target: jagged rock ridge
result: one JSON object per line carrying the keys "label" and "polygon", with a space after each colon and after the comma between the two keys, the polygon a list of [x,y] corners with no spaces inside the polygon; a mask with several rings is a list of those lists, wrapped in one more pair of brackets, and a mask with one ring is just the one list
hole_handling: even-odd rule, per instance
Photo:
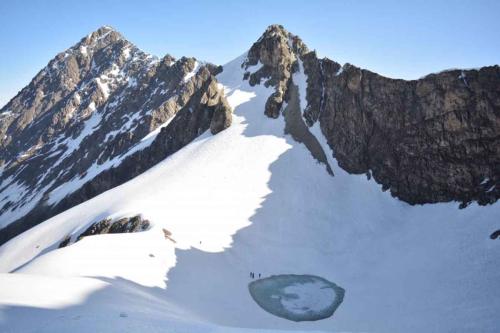
{"label": "jagged rock ridge", "polygon": [[[169,55],[161,59],[145,54],[110,27],[102,27],[66,51],[58,55],[14,98],[0,112],[0,166],[0,227],[6,227],[1,232],[0,243],[47,218],[126,181],[160,161],[207,130],[216,133],[228,127],[231,122],[231,111],[214,76],[221,68],[189,58],[175,59]],[[143,150],[154,152],[145,157]],[[119,167],[126,161],[127,168]]]}

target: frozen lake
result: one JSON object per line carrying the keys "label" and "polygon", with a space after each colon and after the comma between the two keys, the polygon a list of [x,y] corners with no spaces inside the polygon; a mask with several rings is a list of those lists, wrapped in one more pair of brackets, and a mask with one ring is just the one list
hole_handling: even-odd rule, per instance
{"label": "frozen lake", "polygon": [[249,292],[256,303],[264,310],[276,316],[294,321],[314,321],[324,319],[332,316],[335,311],[342,302],[344,297],[345,290],[335,284],[321,277],[309,275],[277,275],[254,281],[249,284]]}

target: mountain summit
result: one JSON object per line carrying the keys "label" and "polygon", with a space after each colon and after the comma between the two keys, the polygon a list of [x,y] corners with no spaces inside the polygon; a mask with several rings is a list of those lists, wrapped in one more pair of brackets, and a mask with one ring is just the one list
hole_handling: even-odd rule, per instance
{"label": "mountain summit", "polygon": [[[55,214],[123,182],[142,172],[181,147],[209,128],[214,134],[230,125],[231,112],[214,77],[216,66],[199,62],[195,59],[183,57],[177,60],[168,55],[161,60],[141,51],[110,27],[104,26],[85,37],[77,44],[56,56],[26,87],[0,111],[0,162],[2,166],[0,193],[0,226],[9,228],[3,230],[0,240],[6,239]],[[97,176],[119,165],[135,158],[134,167],[126,172],[88,184]],[[167,131],[177,131],[177,135],[163,134],[153,143],[162,129],[180,112]],[[156,151],[145,160],[136,161],[146,148]]]}

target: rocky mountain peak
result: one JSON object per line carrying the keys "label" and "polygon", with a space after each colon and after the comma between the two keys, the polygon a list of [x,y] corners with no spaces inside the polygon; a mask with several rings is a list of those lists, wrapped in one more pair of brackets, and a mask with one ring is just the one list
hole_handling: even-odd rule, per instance
{"label": "rocky mountain peak", "polygon": [[248,58],[245,64],[246,67],[257,65],[259,62],[263,65],[273,67],[277,70],[282,70],[287,68],[280,68],[279,64],[292,62],[309,52],[309,50],[299,37],[285,30],[283,26],[279,25],[270,25],[256,42],[253,44],[248,53]]}
{"label": "rocky mountain peak", "polygon": [[297,55],[302,55],[310,51],[300,38],[299,36],[293,34],[288,31],[281,25],[277,24],[269,25],[256,43],[261,43],[264,41],[275,40],[281,42],[278,44],[274,44],[277,45],[284,46],[283,43],[287,44],[289,50],[293,53]]}
{"label": "rocky mountain peak", "polygon": [[79,56],[82,58],[87,58],[92,57],[93,54],[98,51],[107,48],[121,48],[128,47],[135,48],[135,46],[124,38],[120,33],[110,26],[102,26],[81,39],[78,43],[58,55],[58,57],[63,59],[71,55]]}
{"label": "rocky mountain peak", "polygon": [[110,32],[117,32],[117,30],[113,27],[109,25],[104,25],[100,27],[95,31],[92,33],[97,34],[101,36]]}
{"label": "rocky mountain peak", "polygon": [[[74,45],[53,58],[18,95],[0,110],[0,228],[8,224],[10,229],[3,235],[13,235],[32,223],[47,217],[121,183],[181,148],[202,133],[208,130],[215,134],[231,124],[231,110],[215,78],[216,66],[200,62],[193,58],[183,57],[178,60],[169,55],[159,59],[141,51],[110,26],[104,26],[89,34]],[[87,185],[87,189],[74,194],[70,199],[64,199],[77,190],[71,184]],[[134,173],[129,164],[121,171],[108,171],[123,164],[126,159],[133,164]],[[150,153],[147,158],[138,157],[147,149]],[[28,214],[24,221],[10,224]],[[18,188],[15,193],[9,189]]]}
{"label": "rocky mountain peak", "polygon": [[84,38],[81,40],[89,44],[91,44],[101,40],[111,42],[109,41],[114,41],[124,39],[124,37],[116,30],[113,27],[105,25],[106,26],[102,26],[96,30],[89,34]]}
{"label": "rocky mountain peak", "polygon": [[263,34],[252,46],[248,52],[247,59],[242,66],[248,71],[245,74],[245,79],[248,79],[251,85],[259,84],[263,83],[267,86],[274,86],[276,90],[274,94],[268,99],[266,106],[265,114],[272,118],[277,118],[284,100],[285,94],[291,78],[292,73],[296,71],[298,67],[298,62],[310,51],[299,37],[288,32],[280,25],[272,25],[267,28]]}
{"label": "rocky mountain peak", "polygon": [[[156,59],[143,52],[122,37],[120,33],[108,26],[104,26],[84,37],[76,44],[54,57],[17,96],[12,99],[4,108],[9,111],[0,124],[0,146],[3,150],[0,154],[0,163],[15,159],[19,150],[26,150],[32,147],[37,147],[67,128],[85,119],[96,109],[105,104],[108,98],[114,91],[127,84],[130,78],[137,80]],[[26,139],[19,138],[24,135]]]}
{"label": "rocky mountain peak", "polygon": [[290,34],[282,25],[278,24],[271,24],[273,25],[269,25],[261,36],[258,41],[260,41],[264,39],[275,38],[283,38],[287,39]]}

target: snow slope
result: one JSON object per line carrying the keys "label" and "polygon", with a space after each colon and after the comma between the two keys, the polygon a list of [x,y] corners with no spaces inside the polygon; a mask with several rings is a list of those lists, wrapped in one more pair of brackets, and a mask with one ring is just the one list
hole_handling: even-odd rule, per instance
{"label": "snow slope", "polygon": [[[283,117],[273,120],[263,116],[264,103],[273,90],[262,86],[251,87],[242,79],[244,55],[227,64],[218,79],[224,85],[235,114],[231,128],[213,136],[206,133],[178,152],[134,179],[48,220],[13,239],[0,248],[0,332],[84,332],[89,330],[125,332],[147,331],[206,332],[251,332],[255,329],[311,330],[365,332],[496,332],[500,321],[497,314],[500,304],[500,244],[489,239],[489,234],[498,228],[499,204],[483,207],[474,204],[461,211],[456,203],[410,206],[393,198],[364,176],[350,175],[340,169],[332,157],[329,161],[335,176],[330,176],[305,147],[283,133]],[[252,299],[248,292],[251,271],[267,276],[274,274],[309,274],[323,277],[345,289],[345,299],[332,317],[321,321],[297,323],[276,317],[262,310]],[[139,213],[152,222],[151,230],[130,234],[111,234],[88,237],[68,247],[57,249],[57,245],[69,234],[78,235],[90,224],[106,217],[132,216]],[[327,152],[331,153],[319,129],[315,126],[312,130]],[[163,237],[163,227],[171,232],[175,243]]]}

